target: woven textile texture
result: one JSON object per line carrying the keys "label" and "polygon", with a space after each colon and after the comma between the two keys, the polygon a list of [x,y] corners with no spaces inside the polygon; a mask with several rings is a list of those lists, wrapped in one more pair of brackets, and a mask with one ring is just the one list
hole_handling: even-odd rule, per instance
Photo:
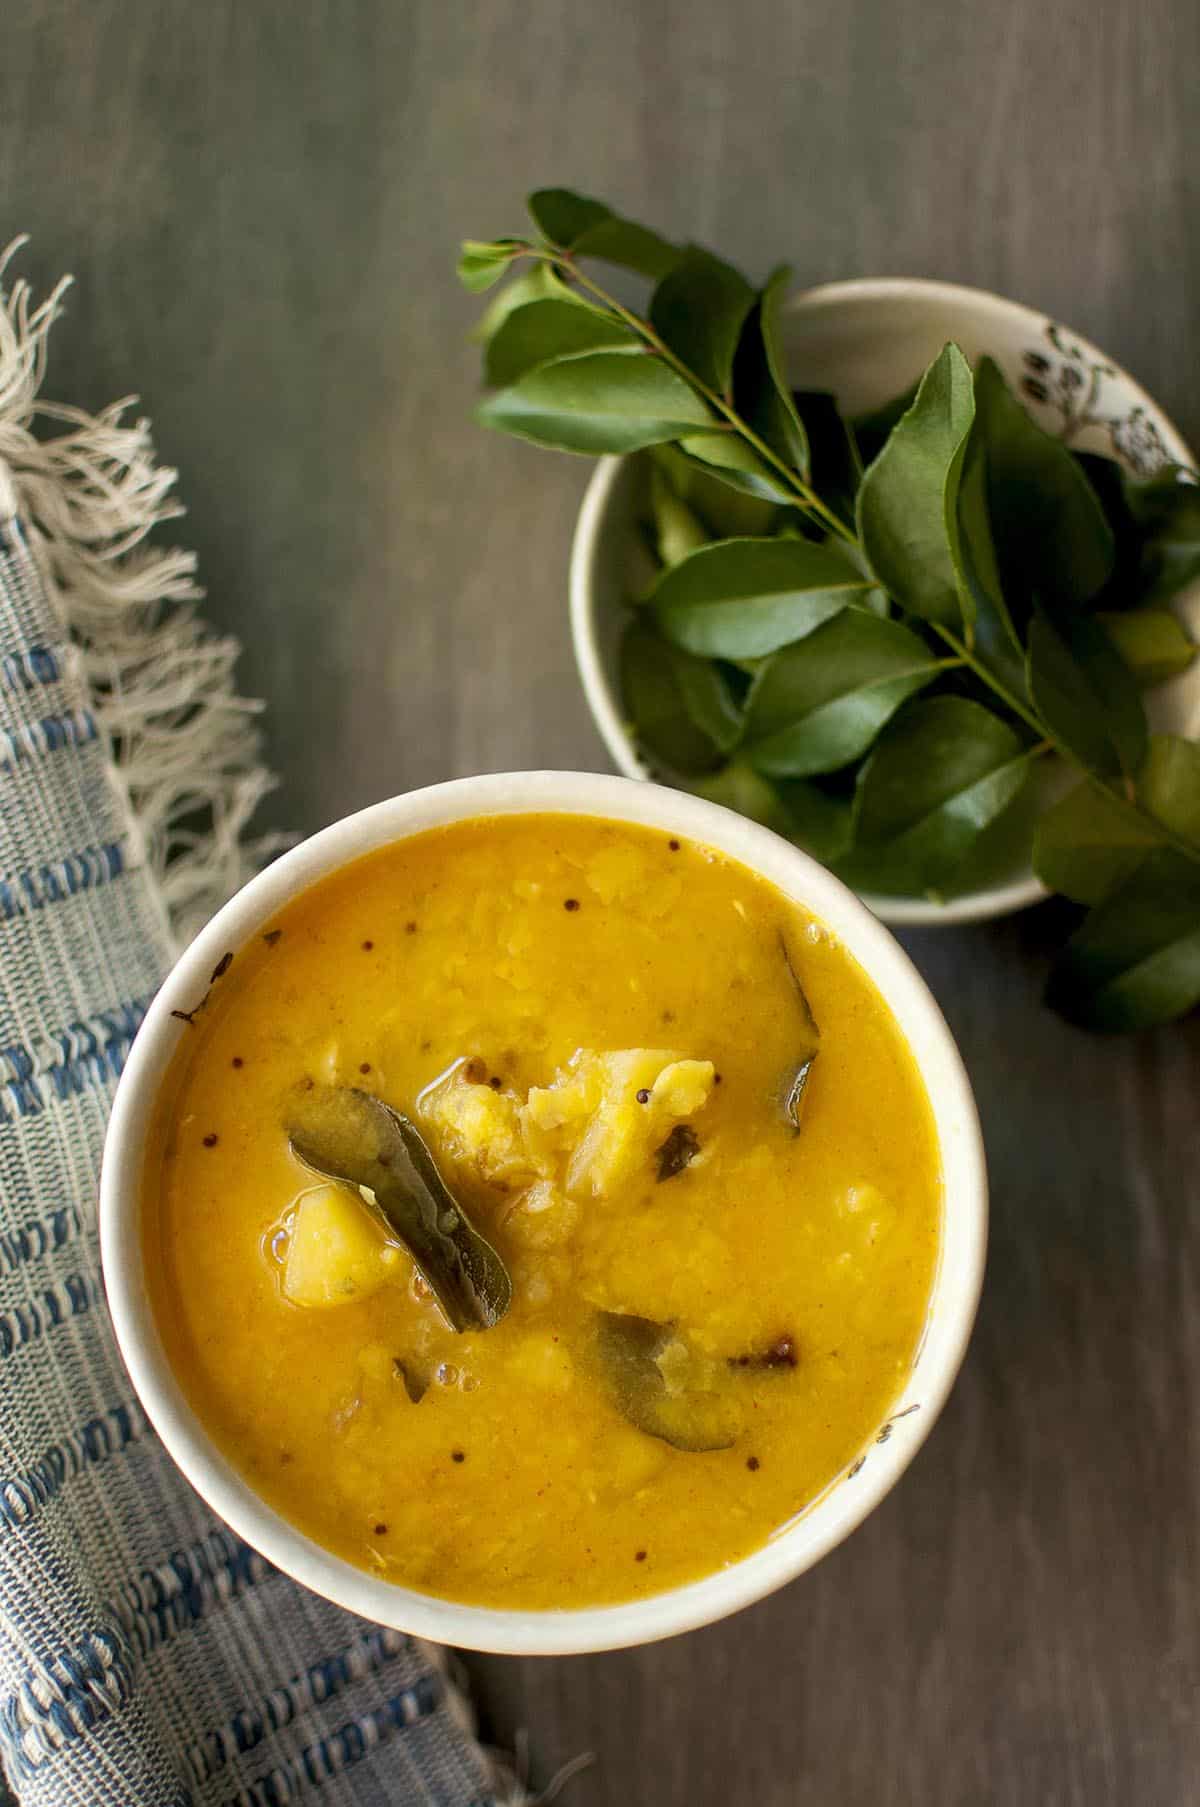
{"label": "woven textile texture", "polygon": [[114,1086],[147,1003],[172,955],[166,910],[116,788],[77,650],[66,641],[17,520],[0,518],[0,1747],[11,1786],[30,1807],[277,1807],[284,1802],[462,1807],[493,1800],[486,1761],[453,1712],[453,1698],[432,1654],[405,1637],[355,1619],[295,1586],[219,1523],[180,1477],[146,1423],[116,1349],[104,1304],[97,1243],[96,1192],[103,1135]]}

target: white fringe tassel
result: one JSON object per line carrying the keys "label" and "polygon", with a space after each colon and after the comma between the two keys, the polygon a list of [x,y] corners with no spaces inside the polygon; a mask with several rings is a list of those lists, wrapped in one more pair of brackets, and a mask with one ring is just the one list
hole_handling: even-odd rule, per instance
{"label": "white fringe tassel", "polygon": [[[97,716],[113,748],[116,784],[139,835],[146,863],[159,886],[177,944],[183,946],[226,899],[289,839],[283,835],[245,836],[250,818],[276,782],[263,764],[256,721],[262,704],[237,695],[233,678],[239,643],[208,632],[194,607],[201,597],[193,552],[148,544],[151,529],[185,512],[173,493],[178,472],[156,464],[148,420],[124,421],[135,397],[113,404],[97,414],[37,399],[46,367],[47,338],[71,279],[66,277],[36,305],[26,280],[4,284],[8,264],[26,239],[18,238],[0,256],[0,513],[15,505],[48,587],[79,655]],[[35,423],[53,423],[58,430],[35,432]]]}

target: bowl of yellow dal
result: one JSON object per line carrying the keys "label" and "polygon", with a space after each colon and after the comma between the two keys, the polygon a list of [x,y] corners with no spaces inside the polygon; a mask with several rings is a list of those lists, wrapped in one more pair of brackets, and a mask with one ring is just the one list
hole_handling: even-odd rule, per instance
{"label": "bowl of yellow dal", "polygon": [[253,879],[187,949],[151,1006],[119,1085],[103,1164],[100,1234],[107,1291],[124,1358],[150,1419],[188,1480],[237,1533],[295,1579],[366,1618],[456,1646],[519,1653],[575,1653],[647,1642],[726,1616],[797,1576],[847,1535],[896,1482],[933,1424],[962,1360],[977,1304],[986,1242],[986,1179],[977,1115],[963,1066],[936,1003],[894,938],[838,880],[774,833],[709,802],[650,784],[588,774],[531,773],[460,780],[382,802],[314,836]]}

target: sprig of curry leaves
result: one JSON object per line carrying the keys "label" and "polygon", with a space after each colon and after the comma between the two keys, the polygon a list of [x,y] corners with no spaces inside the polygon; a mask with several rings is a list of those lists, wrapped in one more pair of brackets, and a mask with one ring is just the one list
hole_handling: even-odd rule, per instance
{"label": "sprig of curry leaves", "polygon": [[[793,392],[787,380],[777,315],[791,275],[781,266],[760,289],[707,249],[673,244],[595,200],[556,188],[529,197],[530,236],[464,244],[458,274],[477,293],[510,276],[479,323],[490,394],[478,410],[482,422],[540,444],[587,454],[650,452],[647,524],[654,578],[636,602],[621,654],[624,697],[639,742],[665,773],[790,835],[866,891],[939,896],[966,887],[989,849],[1031,817],[1033,866],[1046,885],[1089,909],[1053,967],[1047,997],[1069,1019],[1096,1029],[1138,1028],[1179,1016],[1200,1001],[1200,744],[1148,731],[1142,689],[1184,670],[1195,651],[1169,604],[1200,572],[1200,492],[1193,473],[1171,467],[1137,481],[1110,461],[1076,452],[1030,419],[988,357],[975,368],[949,343],[910,392],[868,418],[845,420],[831,395]],[[652,282],[647,309],[638,313],[583,266],[595,258]],[[1053,754],[1076,782],[1047,803],[1031,779]]]}

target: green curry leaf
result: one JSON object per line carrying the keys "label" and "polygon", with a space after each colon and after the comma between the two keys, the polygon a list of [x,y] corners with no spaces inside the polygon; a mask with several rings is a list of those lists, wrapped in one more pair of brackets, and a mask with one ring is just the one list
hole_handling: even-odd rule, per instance
{"label": "green curry leaf", "polygon": [[1176,837],[1200,850],[1200,744],[1176,735],[1151,735],[1138,783],[1139,797],[1146,809]]}
{"label": "green curry leaf", "polygon": [[993,359],[983,357],[975,374],[975,407],[986,457],[988,507],[1001,579],[1010,610],[1021,629],[1036,604],[1055,612],[1087,603],[1103,589],[1114,567],[1113,532],[1085,472],[1062,441],[1044,432],[1014,399]]}
{"label": "green curry leaf", "polygon": [[675,771],[687,775],[711,773],[740,738],[741,718],[715,666],[665,641],[640,618],[627,627],[621,646],[620,672],[622,694],[641,748]]}
{"label": "green curry leaf", "polygon": [[1052,735],[1089,770],[1100,775],[1135,774],[1142,763],[1147,741],[1145,714],[1135,680],[1102,627],[1090,616],[1066,616],[1056,623],[1040,613],[1030,622],[1028,640],[1028,691]]}
{"label": "green curry leaf", "polygon": [[649,455],[655,467],[673,490],[701,520],[712,538],[756,537],[768,535],[778,520],[778,510],[774,503],[731,487],[721,475],[675,445],[664,445],[652,449]]}
{"label": "green curry leaf", "polygon": [[664,342],[713,390],[723,395],[730,387],[734,356],[745,320],[756,299],[754,289],[736,269],[699,247],[688,246],[679,260],[658,285],[650,302],[650,321]]}
{"label": "green curry leaf", "polygon": [[596,1322],[596,1353],[615,1408],[637,1429],[686,1452],[695,1453],[730,1448],[740,1431],[740,1415],[732,1386],[714,1386],[709,1363],[693,1354],[673,1323],[662,1323],[633,1315],[599,1311]]}
{"label": "green curry leaf", "polygon": [[957,346],[948,344],[924,375],[911,408],[898,420],[881,452],[864,475],[857,501],[859,531],[872,567],[887,590],[911,613],[947,627],[960,628],[970,598],[960,583],[955,556],[954,528],[962,463],[974,413],[971,369]]}
{"label": "green curry leaf", "polygon": [[471,340],[486,345],[511,313],[534,300],[563,299],[570,294],[549,263],[537,262],[516,276],[493,296],[470,335]]}
{"label": "green curry leaf", "polygon": [[467,240],[462,243],[457,269],[459,280],[469,291],[477,293],[485,291],[504,276],[512,264],[514,256],[523,248],[522,241],[513,238],[494,241],[481,241]]}
{"label": "green curry leaf", "polygon": [[980,836],[1010,806],[1029,778],[1030,756],[1013,729],[980,704],[962,696],[946,695],[912,701],[885,727],[858,776],[855,807],[855,855],[870,861],[872,889],[918,893],[935,891],[953,876]]}
{"label": "green curry leaf", "polygon": [[810,457],[807,436],[788,385],[777,316],[792,273],[786,265],[775,269],[745,321],[734,364],[733,389],[736,405],[745,420],[776,456],[806,479],[809,475]]}
{"label": "green curry leaf", "polygon": [[1091,911],[1054,966],[1047,988],[1047,1001],[1069,1020],[1087,1028],[1104,1031],[1134,1030],[1171,1021],[1200,1003],[1200,864],[1170,847],[1153,851]]}
{"label": "green curry leaf", "polygon": [[642,345],[630,328],[616,318],[572,298],[546,298],[529,301],[510,312],[490,338],[485,353],[485,377],[490,386],[513,384],[535,367],[562,356],[616,346],[632,353],[641,351]]}
{"label": "green curry leaf", "polygon": [[626,268],[658,281],[681,259],[682,251],[654,232],[620,216],[604,203],[565,189],[544,189],[531,194],[527,203],[532,219],[548,241],[577,257],[594,257]]}
{"label": "green curry leaf", "polygon": [[699,779],[690,786],[697,794],[760,823],[791,840],[825,863],[833,862],[845,850],[850,838],[850,804],[847,798],[830,796],[815,784],[805,780],[767,780],[739,755],[712,776]]}
{"label": "green curry leaf", "polygon": [[657,358],[610,349],[553,359],[530,370],[515,383],[484,400],[477,412],[482,423],[546,445],[580,453],[627,452],[677,437],[711,420],[708,410],[692,388]]}
{"label": "green curry leaf", "polygon": [[848,523],[854,520],[854,497],[864,471],[858,445],[849,423],[844,419],[833,395],[821,390],[795,390],[793,399],[805,429],[810,451],[810,481],[822,498],[836,506],[838,512]]}
{"label": "green curry leaf", "polygon": [[1091,780],[1084,780],[1043,814],[1034,833],[1033,862],[1036,873],[1049,888],[1085,905],[1095,905],[1139,866],[1151,850],[1163,843],[1160,834],[1119,803],[1109,788]]}
{"label": "green curry leaf", "polygon": [[663,575],[649,600],[659,625],[669,640],[695,653],[732,659],[758,657],[804,635],[848,605],[861,602],[871,586],[834,548],[803,539],[726,539],[698,549]]}
{"label": "green curry leaf", "polygon": [[655,542],[661,563],[668,568],[678,564],[691,553],[709,543],[709,536],[703,523],[684,500],[677,493],[660,467],[656,465],[651,469],[650,500]]}
{"label": "green curry leaf", "polygon": [[315,1172],[355,1189],[384,1228],[404,1243],[454,1331],[492,1327],[506,1313],[512,1298],[511,1279],[497,1251],[473,1227],[460,1200],[451,1195],[426,1144],[412,1122],[377,1098],[356,1088],[316,1087],[297,1091],[289,1103],[286,1130],[293,1153]]}
{"label": "green curry leaf", "polygon": [[1193,475],[1173,465],[1147,480],[1124,479],[1124,503],[1140,537],[1138,545],[1138,600],[1147,605],[1160,605],[1171,600],[1182,590],[1200,580],[1200,486]]}
{"label": "green curry leaf", "polygon": [[746,752],[763,775],[805,777],[838,769],[863,754],[884,725],[906,699],[934,679],[940,665],[921,640],[901,624],[855,609],[845,609],[797,642],[784,647],[769,658],[753,684],[746,711]]}
{"label": "green curry leaf", "polygon": [[1036,827],[1033,858],[1036,872],[1050,888],[1086,905],[1097,905],[1127,879],[1172,835],[1200,849],[1200,745],[1176,736],[1152,735],[1137,782],[1138,810],[1101,783],[1086,780],[1045,812]]}
{"label": "green curry leaf", "polygon": [[1166,609],[1140,608],[1125,612],[1099,612],[1096,617],[1123,661],[1141,686],[1152,687],[1186,670],[1195,657],[1196,649],[1177,617]]}
{"label": "green curry leaf", "polygon": [[730,430],[723,429],[680,437],[679,445],[682,452],[705,467],[717,479],[732,488],[763,503],[777,506],[794,504],[797,498],[785,481],[754,450],[746,441]]}

